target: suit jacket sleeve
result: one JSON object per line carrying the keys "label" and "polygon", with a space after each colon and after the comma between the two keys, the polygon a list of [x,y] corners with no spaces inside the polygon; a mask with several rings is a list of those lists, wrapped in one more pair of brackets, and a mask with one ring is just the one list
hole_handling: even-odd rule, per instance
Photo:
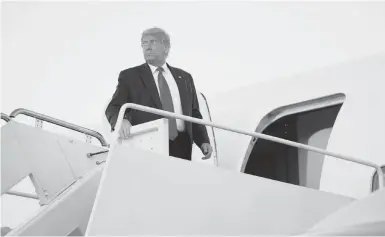
{"label": "suit jacket sleeve", "polygon": [[[199,147],[204,143],[210,143],[210,140],[205,125],[198,124],[196,123],[192,123],[192,130],[194,143]],[[192,117],[199,118],[197,119],[202,119],[202,116],[200,112],[198,99],[195,87],[194,82],[191,75],[190,76],[190,84],[192,92]]]}
{"label": "suit jacket sleeve", "polygon": [[[105,114],[111,126],[111,130],[113,131],[115,127],[117,120],[117,119],[121,106],[126,103],[130,103],[131,101],[129,93],[129,87],[128,89],[127,79],[125,78],[124,77],[122,72],[120,72],[118,80],[118,84],[110,102],[109,103],[106,109]],[[127,111],[125,114],[125,118],[127,118]]]}

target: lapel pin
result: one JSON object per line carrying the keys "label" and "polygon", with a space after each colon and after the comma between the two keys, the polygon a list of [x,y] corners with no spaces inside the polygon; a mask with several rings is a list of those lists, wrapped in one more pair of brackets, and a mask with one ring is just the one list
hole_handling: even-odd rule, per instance
{"label": "lapel pin", "polygon": [[181,79],[182,77],[183,76],[179,76],[177,77]]}

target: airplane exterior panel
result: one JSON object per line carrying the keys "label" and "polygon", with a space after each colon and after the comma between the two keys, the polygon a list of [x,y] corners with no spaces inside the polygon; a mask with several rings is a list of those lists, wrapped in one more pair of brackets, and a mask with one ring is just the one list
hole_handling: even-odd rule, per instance
{"label": "airplane exterior panel", "polygon": [[269,235],[282,234],[286,235],[302,233],[335,211],[353,201],[349,198],[318,191],[239,173],[223,170],[218,168],[154,153],[146,150],[117,145],[107,159],[87,229],[86,236],[104,235],[114,236],[121,235],[159,235],[163,236],[190,235],[254,235],[265,234]]}
{"label": "airplane exterior panel", "polygon": [[[383,111],[385,98],[381,85],[385,76],[385,55],[377,55],[363,59],[320,69],[310,72],[235,89],[208,99],[213,121],[225,125],[251,131],[255,131],[259,123],[268,113],[281,107],[340,93],[343,93],[346,97],[337,117],[328,142],[327,150],[373,162],[379,165],[385,164],[385,157],[383,153],[385,125],[385,112]],[[357,198],[365,196],[370,192],[371,178],[374,172],[372,168],[333,158],[327,157],[323,163],[320,189],[322,190]],[[215,129],[218,149],[218,162],[220,167],[236,171],[240,171],[251,137]]]}

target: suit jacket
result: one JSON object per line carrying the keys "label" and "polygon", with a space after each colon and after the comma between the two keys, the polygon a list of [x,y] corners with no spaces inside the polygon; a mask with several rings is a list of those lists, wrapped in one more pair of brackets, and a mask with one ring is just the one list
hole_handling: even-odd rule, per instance
{"label": "suit jacket", "polygon": [[[162,109],[162,106],[157,88],[150,68],[147,63],[121,71],[118,80],[118,84],[111,100],[106,109],[105,113],[113,131],[114,129],[119,111],[122,105],[126,103],[133,103],[158,109]],[[192,76],[188,73],[178,68],[172,67],[167,64],[178,86],[182,108],[183,115],[203,119],[200,111],[195,87]],[[205,126],[185,121],[185,128],[189,135],[191,143],[194,142],[200,147],[202,143],[209,143],[209,139],[206,128]],[[129,120],[132,125],[136,125],[163,118],[162,116],[136,110],[130,110],[128,109],[125,114],[125,118]]]}

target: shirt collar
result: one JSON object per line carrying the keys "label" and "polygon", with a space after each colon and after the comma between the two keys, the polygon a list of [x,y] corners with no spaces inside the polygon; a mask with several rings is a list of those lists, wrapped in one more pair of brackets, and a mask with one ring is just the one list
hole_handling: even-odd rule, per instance
{"label": "shirt collar", "polygon": [[[152,65],[148,63],[148,64],[150,68],[152,73],[154,74],[156,71],[158,67]],[[167,63],[163,64],[161,67],[165,70],[163,71],[167,73],[168,71]]]}

